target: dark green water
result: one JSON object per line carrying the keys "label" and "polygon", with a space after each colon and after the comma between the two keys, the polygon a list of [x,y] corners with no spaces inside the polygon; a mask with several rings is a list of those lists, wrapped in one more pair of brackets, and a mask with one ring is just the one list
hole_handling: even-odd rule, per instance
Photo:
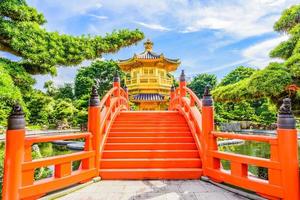
{"label": "dark green water", "polygon": [[[268,143],[258,142],[247,141],[243,144],[237,145],[231,145],[223,146],[219,147],[220,152],[221,151],[234,153],[244,155],[253,156],[263,158],[270,158],[270,146]],[[265,168],[249,165],[248,167],[248,171],[254,175],[259,177],[260,178],[267,179],[267,169]],[[221,160],[224,169],[228,170],[229,168],[230,170],[230,162],[226,160]],[[300,139],[298,142],[298,158],[300,158]],[[300,167],[300,163],[299,161],[299,165]]]}

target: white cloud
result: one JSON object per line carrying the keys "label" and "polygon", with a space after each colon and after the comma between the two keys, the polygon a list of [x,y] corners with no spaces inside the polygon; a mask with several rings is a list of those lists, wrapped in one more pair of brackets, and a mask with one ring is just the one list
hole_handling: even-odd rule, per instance
{"label": "white cloud", "polygon": [[243,59],[241,60],[240,60],[230,63],[225,64],[221,66],[209,69],[203,71],[202,73],[211,73],[221,71],[225,69],[230,68],[232,67],[241,65],[246,63],[249,62],[249,59]]}
{"label": "white cloud", "polygon": [[281,61],[278,59],[271,59],[269,56],[269,52],[281,42],[287,40],[288,38],[289,37],[285,35],[279,37],[268,40],[262,42],[249,47],[242,52],[242,55],[244,58],[249,60],[248,64],[255,67],[262,68],[267,66],[269,62],[274,61]]}
{"label": "white cloud", "polygon": [[149,23],[139,22],[138,21],[136,22],[135,23],[145,27],[153,30],[164,31],[169,31],[172,30],[159,24],[151,23]]}
{"label": "white cloud", "polygon": [[[208,1],[207,2],[192,0],[155,0],[151,1],[141,0],[121,0],[117,3],[114,1],[106,1],[102,0],[103,9],[107,9],[119,14],[122,18],[140,22],[143,21],[141,25],[146,27],[151,25],[162,24],[162,22],[170,29],[185,33],[190,32],[195,32],[207,29],[219,30],[238,38],[245,38],[251,36],[259,35],[273,31],[273,24],[279,17],[282,10],[293,4],[299,3],[299,0],[252,0],[248,1],[242,0],[234,0],[230,1],[226,0]],[[156,24],[146,24],[145,21],[156,22]],[[159,27],[155,30],[162,31]]]}
{"label": "white cloud", "polygon": [[[183,33],[192,32],[197,32],[206,29],[219,30],[224,34],[231,35],[237,39],[245,38],[253,36],[259,35],[273,31],[273,24],[279,17],[282,10],[294,4],[299,3],[299,0],[251,0],[247,1],[243,0],[221,0],[209,1],[187,0],[120,0],[116,1],[96,0],[46,0],[42,2],[48,6],[55,7],[61,11],[50,14],[52,17],[62,20],[66,18],[80,14],[87,14],[95,17],[99,19],[104,19],[108,16],[103,16],[103,10],[110,14],[110,24],[116,28],[122,25],[131,22],[137,22],[141,26],[159,31],[166,31],[170,29]],[[35,6],[43,4],[37,0],[28,0],[30,4]],[[93,10],[92,15],[88,12]]]}
{"label": "white cloud", "polygon": [[254,0],[248,1],[240,0],[230,1],[221,0],[217,1],[213,1],[205,5],[198,3],[189,4],[186,8],[181,8],[176,13],[180,24],[183,25],[183,32],[193,32],[205,29],[210,29],[221,30],[236,37],[244,38],[246,37],[258,35],[273,31],[272,27],[275,21],[279,18],[281,11],[297,1],[293,0],[287,1],[281,0],[277,1],[265,0]]}
{"label": "white cloud", "polygon": [[101,15],[89,14],[87,15],[97,19],[102,20],[108,19],[108,16]]}
{"label": "white cloud", "polygon": [[[48,13],[51,17],[52,18],[64,19],[77,15],[87,14],[85,13],[89,12],[87,11],[100,9],[102,6],[101,0],[50,0],[46,0],[42,1],[38,0],[27,0],[28,4],[35,7],[43,7],[44,9],[44,5],[48,5],[47,6],[45,10],[46,13],[49,9],[49,13]],[[53,9],[59,11],[57,12],[53,12],[52,8]]]}

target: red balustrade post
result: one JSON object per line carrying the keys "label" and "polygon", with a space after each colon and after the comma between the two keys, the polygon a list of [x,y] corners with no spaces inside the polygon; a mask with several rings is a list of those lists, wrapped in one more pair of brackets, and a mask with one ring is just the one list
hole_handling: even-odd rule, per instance
{"label": "red balustrade post", "polygon": [[175,87],[176,86],[172,85],[170,91],[170,101],[172,101],[175,97]]}
{"label": "red balustrade post", "polygon": [[95,86],[93,86],[92,89],[92,93],[89,101],[88,114],[88,131],[91,132],[92,136],[92,147],[95,152],[95,165],[97,170],[99,170],[100,166],[100,146],[102,138],[102,136],[100,128],[101,119],[100,118],[101,110],[100,106],[100,102],[97,90]]}
{"label": "red balustrade post", "polygon": [[125,97],[128,101],[129,97],[128,90],[128,87],[125,85],[124,89],[126,97]]}
{"label": "red balustrade post", "polygon": [[218,149],[216,139],[211,133],[214,129],[214,114],[213,101],[212,97],[210,93],[209,86],[206,86],[205,89],[202,101],[202,132],[204,141],[203,144],[204,156],[203,161],[204,161],[203,165],[204,175],[207,175],[207,168],[214,169],[219,169],[220,167],[220,161],[210,156],[210,151]]}
{"label": "red balustrade post", "polygon": [[25,149],[24,144],[25,146],[25,121],[24,114],[20,105],[15,105],[8,119],[8,127],[6,133],[5,155],[4,164],[3,194],[2,192],[2,196],[3,200],[16,200],[20,199],[20,195],[19,190],[22,184],[22,163],[24,159]]}
{"label": "red balustrade post", "polygon": [[295,199],[299,199],[299,177],[298,154],[298,144],[297,137],[296,122],[291,110],[291,99],[285,98],[282,105],[279,110],[277,121],[277,130],[278,142],[279,156],[279,160],[281,164],[282,176],[281,175],[282,184],[284,191],[284,199],[289,200]]}
{"label": "red balustrade post", "polygon": [[180,76],[180,82],[179,86],[180,90],[180,95],[181,97],[185,97],[186,95],[186,90],[183,88],[186,87],[186,81],[184,71],[183,69]]}
{"label": "red balustrade post", "polygon": [[170,97],[169,106],[169,110],[172,110],[173,108],[174,101],[173,103],[173,101],[175,97],[175,87],[176,86],[172,85],[170,91]]}
{"label": "red balustrade post", "polygon": [[120,95],[120,78],[117,71],[116,72],[113,79],[113,87],[117,87],[118,89],[114,91],[113,95],[118,98],[117,104],[119,107],[120,103],[120,97],[119,99]]}
{"label": "red balustrade post", "polygon": [[129,98],[128,87],[125,85],[124,89],[126,97],[125,97],[127,101],[127,109],[130,109],[129,100]]}

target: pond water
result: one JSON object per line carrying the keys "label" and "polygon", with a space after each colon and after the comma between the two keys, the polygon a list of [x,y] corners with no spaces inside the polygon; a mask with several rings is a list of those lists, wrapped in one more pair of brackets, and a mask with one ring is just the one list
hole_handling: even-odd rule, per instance
{"label": "pond water", "polygon": [[[221,151],[234,153],[244,155],[253,156],[263,158],[270,158],[270,146],[268,143],[260,142],[246,141],[242,144],[236,145],[232,145],[220,146],[219,149]],[[248,167],[248,171],[253,175],[263,179],[268,179],[267,174],[267,170],[268,169],[251,165],[249,166]],[[226,160],[221,160],[222,165],[224,169],[229,170],[230,168],[230,162]],[[298,158],[300,158],[300,140],[298,140]],[[300,162],[298,161],[299,162],[299,166],[300,166]]]}

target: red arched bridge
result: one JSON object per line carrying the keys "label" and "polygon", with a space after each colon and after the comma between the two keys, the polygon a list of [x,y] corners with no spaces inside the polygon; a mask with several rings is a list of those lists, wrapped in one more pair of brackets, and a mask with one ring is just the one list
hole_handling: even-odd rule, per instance
{"label": "red arched bridge", "polygon": [[[252,191],[268,199],[276,199],[295,200],[299,199],[299,179],[297,133],[289,99],[285,99],[279,111],[277,136],[269,136],[248,135],[214,131],[214,113],[213,100],[207,87],[201,101],[187,86],[183,72],[177,90],[172,86],[168,111],[130,111],[127,91],[121,88],[119,78],[115,78],[113,87],[100,101],[95,87],[93,87],[88,110],[88,132],[64,135],[31,137],[25,136],[25,124],[24,115],[20,106],[15,106],[8,120],[8,129],[6,135],[6,143],[3,188],[3,199],[7,200],[30,199],[36,199],[50,192],[64,188],[77,183],[83,183],[99,176],[103,179],[115,179],[119,180],[130,179],[198,179],[203,176],[219,183],[223,182],[244,189]],[[268,159],[218,151],[217,138],[219,138],[264,142],[270,144],[270,158]],[[60,140],[71,140],[81,138],[85,139],[83,151],[68,154],[33,160],[32,155],[32,144]],[[54,173],[52,177],[37,181],[34,180],[34,169],[47,166],[54,166]],[[268,168],[268,180],[259,179],[248,175],[248,165]],[[230,162],[230,170],[223,170],[220,160],[226,160]],[[80,169],[72,172],[72,161],[81,161]]]}

